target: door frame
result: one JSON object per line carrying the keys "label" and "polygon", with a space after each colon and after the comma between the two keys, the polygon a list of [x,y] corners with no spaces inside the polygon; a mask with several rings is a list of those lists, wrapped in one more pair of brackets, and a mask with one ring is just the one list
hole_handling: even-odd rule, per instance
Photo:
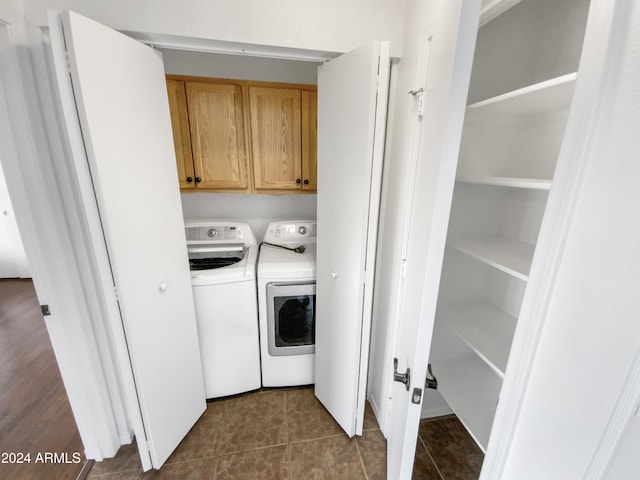
{"label": "door frame", "polygon": [[87,286],[83,282],[80,266],[81,260],[73,249],[74,239],[73,232],[67,228],[67,217],[51,149],[38,99],[39,93],[29,54],[30,41],[26,25],[20,20],[0,21],[0,150],[8,188],[26,253],[30,261],[34,286],[40,303],[49,306],[51,314],[44,319],[80,436],[84,445],[86,458],[100,460],[114,455],[126,434],[124,412],[108,385],[108,379],[116,373],[103,361],[109,347],[105,339],[95,334],[97,323]]}
{"label": "door frame", "polygon": [[[132,371],[118,367],[117,359],[125,353],[118,348],[118,338],[125,334],[121,328],[113,328],[115,293],[107,290],[106,269],[99,267],[105,260],[106,251],[92,251],[90,237],[96,233],[82,226],[81,215],[92,216],[94,212],[78,211],[83,208],[94,209],[95,205],[78,205],[77,200],[83,196],[72,183],[67,161],[69,149],[77,146],[62,144],[63,134],[53,102],[57,101],[49,78],[50,66],[45,53],[48,28],[27,26],[23,18],[5,20],[0,18],[0,91],[0,105],[8,108],[0,108],[0,151],[18,226],[24,238],[25,250],[31,262],[33,280],[40,303],[50,305],[51,313],[45,321],[72,410],[85,450],[86,459],[101,460],[115,456],[121,445],[131,443],[134,421],[127,409],[135,408],[124,395],[122,382],[133,382]],[[258,50],[248,45],[253,56],[316,62],[333,58],[340,53],[306,51],[266,46]],[[222,51],[215,41],[210,50],[198,43],[171,36],[162,36],[162,47],[205,52],[235,54],[235,51]],[[133,38],[152,47],[159,42],[152,36],[138,32],[126,32]],[[61,273],[67,269],[69,282],[60,282]],[[234,44],[240,54],[247,54],[240,44]],[[55,257],[47,255],[51,250],[57,253]],[[47,231],[46,239],[40,234]]]}

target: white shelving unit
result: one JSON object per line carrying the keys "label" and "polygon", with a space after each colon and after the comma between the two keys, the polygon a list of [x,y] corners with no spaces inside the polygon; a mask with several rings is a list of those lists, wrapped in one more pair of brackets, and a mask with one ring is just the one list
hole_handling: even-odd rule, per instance
{"label": "white shelving unit", "polygon": [[518,115],[545,114],[554,110],[565,109],[569,107],[577,76],[576,72],[565,75],[535,84],[482,101],[467,106],[469,112],[481,111],[485,114]]}
{"label": "white shelving unit", "polygon": [[558,152],[563,136],[566,119],[576,78],[575,73],[549,80],[473,104],[467,107],[458,168],[458,181],[521,188],[546,189],[550,188]]}
{"label": "white shelving unit", "polygon": [[448,234],[447,249],[443,265],[431,358],[434,375],[438,378],[438,390],[483,450],[488,444],[502,382],[505,375],[521,302],[527,282],[561,143],[576,75],[569,74],[467,106]]}
{"label": "white shelving unit", "polygon": [[511,343],[517,322],[516,318],[487,302],[479,301],[447,306],[438,311],[438,318],[442,321],[458,335],[500,378],[504,378]]}
{"label": "white shelving unit", "polygon": [[521,178],[497,177],[479,177],[475,178],[459,177],[455,180],[462,183],[483,185],[509,187],[529,189],[540,190],[549,190],[551,186],[551,179],[545,179]]}
{"label": "white shelving unit", "polygon": [[498,236],[490,237],[466,238],[458,238],[449,240],[448,244],[452,247],[472,257],[497,269],[524,281],[527,280],[534,252],[535,246],[520,241]]}
{"label": "white shelving unit", "polygon": [[[465,426],[481,449],[485,452],[489,439],[502,382],[486,364],[473,355],[460,358],[434,361],[432,367],[439,376],[439,391],[460,420]],[[460,384],[464,384],[465,388],[460,388]]]}

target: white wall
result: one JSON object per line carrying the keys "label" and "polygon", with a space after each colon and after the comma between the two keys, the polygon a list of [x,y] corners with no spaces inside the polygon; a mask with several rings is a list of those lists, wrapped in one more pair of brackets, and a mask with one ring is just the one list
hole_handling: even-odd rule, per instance
{"label": "white wall", "polygon": [[471,103],[551,78],[576,71],[583,41],[589,0],[524,0],[503,14],[479,29],[472,73],[469,101]]}
{"label": "white wall", "polygon": [[110,0],[24,0],[24,9],[28,21],[41,25],[46,24],[46,9],[52,9],[60,11],[70,9],[99,21],[115,29],[226,41],[333,52],[345,52],[371,39],[390,40],[392,45],[392,56],[400,56],[404,2],[396,0],[326,0],[319,2],[310,2],[295,0],[237,0],[233,1],[217,0],[188,0],[179,2],[174,0]]}
{"label": "white wall", "polygon": [[23,2],[20,0],[3,0],[0,4],[0,20],[5,22],[11,24],[15,23],[23,18]]}
{"label": "white wall", "polygon": [[[182,194],[183,215],[186,220],[204,219],[223,220],[234,220],[249,223],[259,242],[262,238],[270,221],[294,219],[314,220],[316,216],[316,194],[296,194],[276,195],[254,194],[193,193]],[[263,58],[161,49],[166,73],[199,76],[293,83],[317,84],[317,63]]]}
{"label": "white wall", "polygon": [[[591,478],[586,474],[617,404],[640,346],[640,303],[636,300],[640,280],[640,163],[637,156],[640,148],[640,2],[615,2],[618,23],[614,24],[613,39],[619,42],[601,54],[606,39],[597,36],[589,38],[590,27],[596,27],[596,20],[606,20],[604,4],[594,4],[599,10],[587,28],[585,52],[596,53],[607,59],[604,91],[607,97],[599,106],[599,119],[586,150],[578,152],[585,157],[584,182],[578,192],[575,212],[568,229],[568,236],[546,317],[538,351],[507,460],[503,478],[531,479],[550,478]],[[589,103],[596,93],[585,90],[581,101]],[[594,54],[582,59],[586,68]],[[575,97],[580,93],[581,81],[579,77]],[[592,79],[585,75],[584,86]],[[581,118],[576,124],[589,120]],[[633,456],[638,453],[637,444]]]}
{"label": "white wall", "polygon": [[221,54],[176,50],[161,48],[166,73],[209,77],[228,78],[243,80],[309,84],[317,84],[317,69],[320,63],[305,61],[300,61]]}
{"label": "white wall", "polygon": [[188,220],[235,220],[248,223],[251,227],[258,241],[261,241],[269,223],[276,220],[316,220],[316,194],[275,195],[257,194],[192,193],[194,194],[182,194],[182,205],[184,218]]}

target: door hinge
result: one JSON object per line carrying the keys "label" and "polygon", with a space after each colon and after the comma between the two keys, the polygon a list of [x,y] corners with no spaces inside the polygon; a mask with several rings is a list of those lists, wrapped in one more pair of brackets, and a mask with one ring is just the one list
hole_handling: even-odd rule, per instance
{"label": "door hinge", "polygon": [[46,305],[41,305],[41,311],[43,316],[50,316],[51,314],[49,306],[49,305],[44,304]]}
{"label": "door hinge", "polygon": [[405,279],[406,275],[407,259],[401,259],[400,271],[400,275],[402,279]]}
{"label": "door hinge", "polygon": [[404,384],[407,391],[409,391],[410,385],[410,368],[406,369],[405,373],[398,373],[397,369],[398,363],[398,359],[394,357],[393,361],[394,371],[393,376],[393,380],[400,383]]}
{"label": "door hinge", "polygon": [[419,88],[409,91],[408,93],[413,96],[416,101],[417,112],[416,112],[418,117],[422,117],[423,115],[423,106],[424,88]]}
{"label": "door hinge", "polygon": [[68,73],[71,73],[71,69],[69,55],[67,51],[64,52],[65,58],[65,62],[66,68]]}

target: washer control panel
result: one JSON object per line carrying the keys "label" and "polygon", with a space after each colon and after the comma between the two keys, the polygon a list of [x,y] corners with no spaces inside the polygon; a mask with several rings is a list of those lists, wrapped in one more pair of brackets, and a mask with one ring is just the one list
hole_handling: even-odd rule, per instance
{"label": "washer control panel", "polygon": [[242,225],[207,224],[209,225],[186,225],[185,232],[187,242],[239,242],[252,240],[250,235]]}

